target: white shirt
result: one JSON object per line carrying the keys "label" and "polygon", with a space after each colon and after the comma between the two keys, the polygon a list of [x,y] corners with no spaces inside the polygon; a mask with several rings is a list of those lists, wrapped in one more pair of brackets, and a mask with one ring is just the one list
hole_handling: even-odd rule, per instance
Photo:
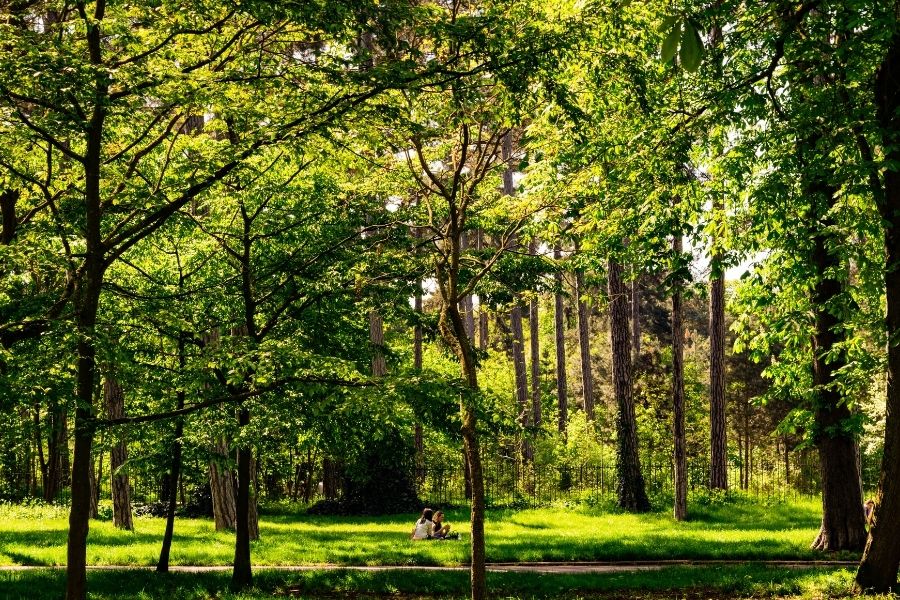
{"label": "white shirt", "polygon": [[427,520],[423,522],[420,520],[416,522],[414,531],[412,539],[417,540],[425,539],[429,538],[432,534],[433,529],[433,525],[432,521]]}

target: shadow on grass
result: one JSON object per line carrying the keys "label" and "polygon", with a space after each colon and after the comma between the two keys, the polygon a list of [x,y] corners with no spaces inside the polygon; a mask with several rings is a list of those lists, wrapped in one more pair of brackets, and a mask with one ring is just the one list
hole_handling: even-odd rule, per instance
{"label": "shadow on grass", "polygon": [[[237,596],[228,591],[230,575],[226,573],[173,573],[161,575],[148,571],[92,571],[87,575],[91,599],[115,600],[129,598],[165,598],[169,600],[264,598],[289,595],[310,597],[364,595],[381,596],[416,595],[421,597],[464,598],[468,592],[468,573],[464,571],[428,572],[395,570],[389,571],[351,571],[345,570],[285,572],[259,570],[254,576],[254,588]],[[636,573],[543,575],[531,573],[488,573],[489,594],[506,597],[555,598],[586,594],[609,595],[615,597],[661,594],[672,595],[702,594],[706,597],[726,597],[732,595],[758,595],[773,596],[825,591],[830,598],[849,595],[852,575],[849,571],[818,569],[788,569],[737,565],[725,568],[678,567]],[[64,590],[65,573],[61,570],[37,570],[25,572],[0,572],[0,600],[25,598],[32,600],[61,597]]]}
{"label": "shadow on grass", "polygon": [[811,505],[799,505],[779,503],[768,506],[742,502],[702,506],[698,505],[690,508],[689,523],[709,525],[725,525],[731,528],[776,531],[788,529],[816,528],[819,524],[822,513]]}

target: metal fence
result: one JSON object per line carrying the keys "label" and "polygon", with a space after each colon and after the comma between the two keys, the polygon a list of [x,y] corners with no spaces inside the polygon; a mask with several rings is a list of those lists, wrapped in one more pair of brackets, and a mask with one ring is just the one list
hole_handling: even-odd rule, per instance
{"label": "metal fence", "polygon": [[[538,506],[556,503],[575,502],[601,503],[614,501],[616,495],[617,478],[614,464],[545,465],[513,460],[487,461],[483,468],[486,503],[490,506]],[[781,500],[817,497],[821,490],[817,454],[811,450],[790,455],[787,461],[758,456],[757,462],[747,467],[732,463],[728,468],[729,488],[760,499],[777,499]],[[465,504],[467,495],[462,463],[446,465],[434,465],[426,469],[424,480],[419,484],[419,496],[428,503],[441,506]],[[641,465],[648,495],[657,496],[674,495],[674,469],[670,462],[659,461]],[[688,462],[688,493],[708,494],[709,465],[707,460],[697,459]],[[863,474],[870,477],[878,470],[864,465]],[[864,489],[870,489],[877,482],[864,480]]]}
{"label": "metal fence", "polygon": [[[483,468],[486,502],[490,506],[534,507],[556,503],[581,503],[598,504],[615,501],[617,481],[613,454],[610,450],[602,461],[592,464],[543,464],[496,456],[485,456]],[[746,466],[736,463],[730,464],[728,470],[729,488],[760,499],[791,499],[816,497],[820,492],[819,458],[813,449],[782,455],[758,452]],[[428,504],[442,506],[467,504],[467,495],[463,467],[461,461],[428,464],[417,482],[419,497]],[[167,497],[167,484],[162,476],[135,469],[128,474],[135,504],[152,505]],[[647,493],[652,497],[673,495],[674,474],[671,461],[643,461],[642,468]],[[179,497],[182,504],[196,502],[197,494],[208,493],[208,464],[201,462],[186,464],[179,487]],[[687,472],[689,493],[706,495],[709,472],[708,460],[702,457],[689,458]],[[864,489],[871,491],[877,483],[879,456],[862,456],[861,463]],[[40,488],[36,480],[30,487],[0,490],[3,499],[16,501],[27,497],[40,496]],[[99,484],[101,497],[109,498],[108,472]],[[56,501],[66,502],[71,491],[64,485]],[[321,485],[311,501],[321,500]],[[266,499],[265,485],[258,489]]]}

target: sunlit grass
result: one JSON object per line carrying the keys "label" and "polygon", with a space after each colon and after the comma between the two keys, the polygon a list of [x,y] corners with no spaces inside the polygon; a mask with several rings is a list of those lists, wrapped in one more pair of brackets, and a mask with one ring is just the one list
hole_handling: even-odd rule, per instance
{"label": "sunlit grass", "polygon": [[[819,503],[807,501],[768,505],[742,501],[728,504],[692,507],[691,520],[677,524],[666,511],[640,515],[622,514],[581,507],[488,511],[486,532],[488,561],[496,562],[531,561],[695,559],[806,559],[822,557],[808,548],[819,525]],[[262,515],[260,525],[261,539],[252,544],[253,563],[259,565],[341,564],[352,565],[465,565],[469,557],[467,510],[447,510],[453,529],[462,533],[461,541],[413,542],[407,539],[416,515],[376,517],[327,517],[292,514]],[[66,509],[50,507],[4,507],[0,507],[0,565],[64,565],[67,524]],[[117,531],[109,521],[92,521],[88,542],[88,563],[96,565],[155,565],[163,533],[164,521],[158,518],[135,518],[135,532]],[[233,532],[216,532],[210,519],[177,519],[170,563],[177,565],[229,565],[235,548]]]}
{"label": "sunlit grass", "polygon": [[[515,598],[612,598],[637,597],[646,599],[751,597],[756,598],[832,598],[852,596],[853,572],[845,569],[792,569],[747,565],[730,565],[725,567],[674,567],[637,573],[566,575],[542,575],[530,573],[487,573],[488,592],[492,597]],[[338,597],[380,597],[467,598],[469,574],[464,571],[376,571],[320,570],[300,572],[278,572],[258,570],[254,577],[254,588],[239,594],[228,592],[229,573],[174,573],[161,576],[149,571],[91,571],[88,575],[89,598],[100,600],[165,598],[169,600],[258,599],[286,596],[305,598]],[[58,598],[64,591],[64,571],[44,569],[26,572],[0,572],[0,600]],[[872,600],[887,600],[898,596],[882,596]]]}

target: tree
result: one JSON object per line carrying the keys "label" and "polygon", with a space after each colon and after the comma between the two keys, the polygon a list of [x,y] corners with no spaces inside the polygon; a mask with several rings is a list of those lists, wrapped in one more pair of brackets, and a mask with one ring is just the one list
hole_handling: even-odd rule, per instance
{"label": "tree", "polygon": [[[896,589],[900,567],[900,549],[896,543],[900,532],[900,344],[900,277],[896,274],[900,260],[900,173],[895,166],[900,158],[900,93],[900,30],[897,26],[900,7],[895,3],[891,23],[893,29],[889,45],[878,71],[875,85],[876,113],[882,136],[881,141],[890,165],[884,172],[882,193],[876,193],[879,211],[884,221],[884,246],[887,264],[885,271],[886,319],[888,366],[884,455],[880,471],[874,524],[870,531],[856,578],[856,583],[862,590],[883,593]],[[871,158],[871,151],[863,153]]]}
{"label": "tree", "polygon": [[565,436],[567,427],[568,415],[568,399],[566,373],[565,335],[564,310],[564,299],[562,294],[563,274],[561,268],[561,248],[558,241],[554,245],[554,259],[557,264],[554,279],[556,287],[554,294],[554,324],[556,359],[556,378],[558,421],[557,427],[559,432]]}
{"label": "tree", "polygon": [[611,345],[614,391],[617,405],[616,420],[617,447],[616,456],[617,491],[619,506],[631,511],[643,512],[651,508],[646,492],[638,454],[637,437],[631,374],[632,370],[630,354],[627,293],[622,278],[622,266],[611,257],[607,264],[607,272]]}
{"label": "tree", "polygon": [[[684,332],[682,306],[682,287],[680,265],[684,245],[677,215],[672,245],[673,258],[677,269],[673,276],[671,321],[672,335],[672,384],[673,406],[673,453],[675,498],[674,503],[674,517],[678,522],[687,519],[687,472],[685,428],[684,351]],[[674,203],[676,211],[680,202],[676,195]]]}

